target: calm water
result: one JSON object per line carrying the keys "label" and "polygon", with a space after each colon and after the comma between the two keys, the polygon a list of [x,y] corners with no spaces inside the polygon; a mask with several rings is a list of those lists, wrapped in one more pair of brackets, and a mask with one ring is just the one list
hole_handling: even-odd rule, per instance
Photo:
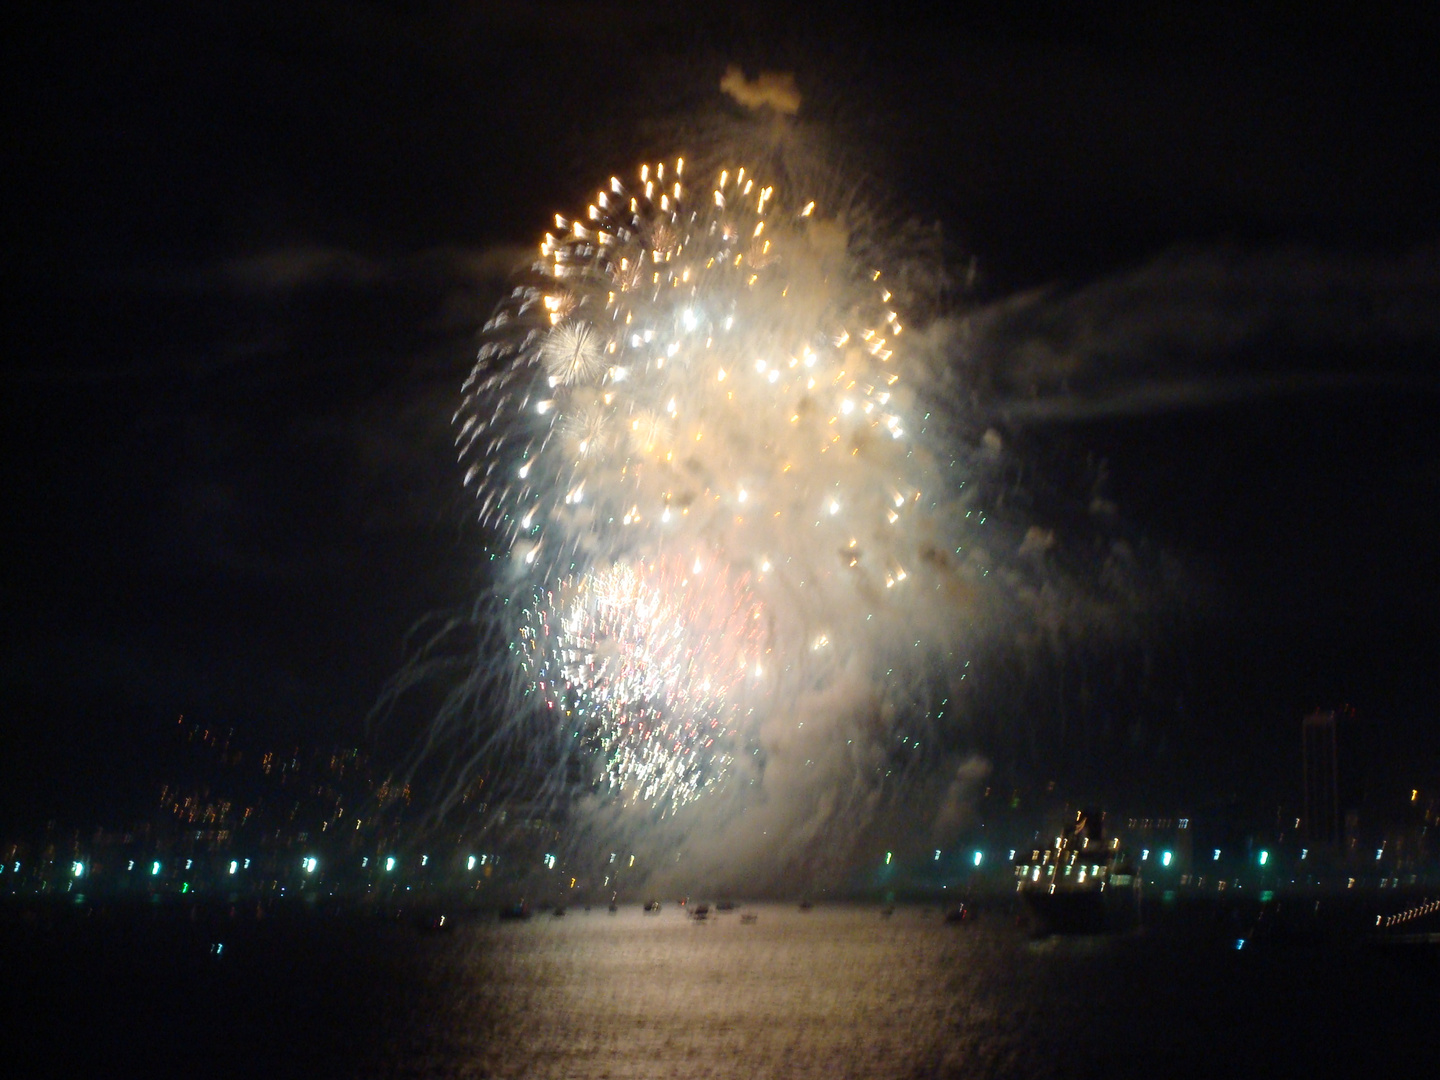
{"label": "calm water", "polygon": [[872,907],[797,909],[776,905],[744,908],[759,919],[743,925],[737,911],[695,924],[674,907],[647,917],[636,908],[536,917],[525,923],[469,922],[441,936],[378,920],[275,919],[239,923],[129,914],[6,924],[0,939],[13,1000],[6,1027],[11,1053],[46,1063],[31,1074],[111,1076],[560,1077],[967,1077],[1294,1075],[1310,1070],[1425,1075],[1436,1054],[1429,1027],[1440,992],[1434,961],[1377,956],[1363,949],[1236,951],[1219,930],[1163,930],[1111,938],[1030,940],[997,914],[973,926],[946,925],[936,912],[901,908],[888,920]]}

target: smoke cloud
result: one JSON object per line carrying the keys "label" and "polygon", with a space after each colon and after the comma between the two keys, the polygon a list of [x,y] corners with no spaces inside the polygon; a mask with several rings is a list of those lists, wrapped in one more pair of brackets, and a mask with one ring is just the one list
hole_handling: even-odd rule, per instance
{"label": "smoke cloud", "polygon": [[720,82],[720,90],[747,108],[755,110],[767,107],[781,114],[792,115],[798,112],[801,104],[801,96],[796,85],[793,73],[762,72],[753,80],[747,78],[740,68],[732,65],[728,67]]}
{"label": "smoke cloud", "polygon": [[1228,248],[1176,250],[1137,269],[1072,289],[1056,288],[1023,293],[980,308],[943,326],[941,347],[958,359],[960,377],[977,405],[1001,420],[1032,422],[1080,420],[1204,407],[1235,401],[1358,387],[1440,389],[1435,358],[1440,345],[1440,251],[1428,247],[1403,258],[1349,257],[1304,250],[1252,251]]}

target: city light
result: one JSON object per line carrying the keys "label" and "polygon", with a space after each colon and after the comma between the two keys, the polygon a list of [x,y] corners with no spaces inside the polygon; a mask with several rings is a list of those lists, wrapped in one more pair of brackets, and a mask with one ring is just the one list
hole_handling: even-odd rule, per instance
{"label": "city light", "polygon": [[941,854],[941,849],[934,849],[934,861],[939,861]]}
{"label": "city light", "polygon": [[1266,865],[1268,861],[1268,851],[1262,850],[1259,854],[1258,861],[1261,866]]}
{"label": "city light", "polygon": [[83,862],[79,861],[72,862],[72,873],[74,877],[79,878],[83,876],[85,870]]}
{"label": "city light", "polygon": [[1166,851],[1162,853],[1161,861],[1163,866],[1167,867],[1171,865],[1172,859],[1172,852]]}
{"label": "city light", "polygon": [[1142,861],[1147,861],[1150,853],[1148,849],[1142,849],[1142,853],[1141,857]]}
{"label": "city light", "polygon": [[887,850],[885,858],[885,864],[890,865],[892,858],[892,853]]}
{"label": "city light", "polygon": [[318,866],[318,859],[315,857],[307,857],[302,860],[302,866],[307,874],[313,874]]}
{"label": "city light", "polygon": [[161,867],[161,863],[158,861],[153,861],[151,871],[152,876],[156,876],[160,873]]}
{"label": "city light", "polygon": [[229,863],[229,874],[234,876],[237,872],[238,868],[238,862],[233,860]]}
{"label": "city light", "polygon": [[393,856],[386,858],[385,868],[387,872],[391,872],[395,869],[396,860]]}
{"label": "city light", "polygon": [[975,867],[981,866],[983,859],[983,853],[980,851],[975,851],[973,857],[973,863]]}
{"label": "city light", "polygon": [[[474,870],[476,863],[476,857],[472,855],[467,858],[467,870]],[[612,860],[613,862],[613,855]]]}
{"label": "city light", "polygon": [[1213,861],[1219,861],[1221,854],[1221,849],[1215,848],[1217,849],[1213,849]]}

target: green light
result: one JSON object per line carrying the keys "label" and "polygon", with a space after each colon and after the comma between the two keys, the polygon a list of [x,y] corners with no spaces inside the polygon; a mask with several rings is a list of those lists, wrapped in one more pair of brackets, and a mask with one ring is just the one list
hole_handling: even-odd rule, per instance
{"label": "green light", "polygon": [[187,882],[182,884],[182,893],[188,893],[189,889],[189,883]]}

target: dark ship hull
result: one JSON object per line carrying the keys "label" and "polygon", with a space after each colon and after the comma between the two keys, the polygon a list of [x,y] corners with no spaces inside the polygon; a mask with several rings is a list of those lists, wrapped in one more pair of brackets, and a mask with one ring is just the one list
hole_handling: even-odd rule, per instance
{"label": "dark ship hull", "polygon": [[1032,918],[1035,933],[1072,935],[1115,933],[1131,929],[1138,924],[1138,905],[1132,889],[1112,886],[1102,890],[1098,889],[1042,890],[1022,890],[1022,896]]}

